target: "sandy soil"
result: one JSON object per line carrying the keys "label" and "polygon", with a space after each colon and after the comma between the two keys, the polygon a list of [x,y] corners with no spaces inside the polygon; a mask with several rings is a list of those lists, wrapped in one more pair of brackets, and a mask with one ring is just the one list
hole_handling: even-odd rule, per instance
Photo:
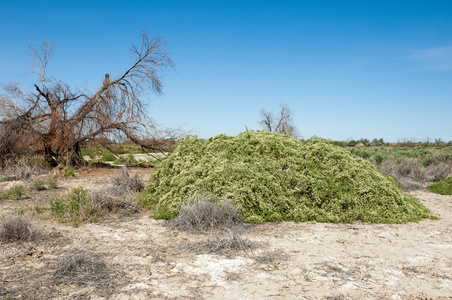
{"label": "sandy soil", "polygon": [[[166,221],[151,219],[147,211],[136,214],[115,213],[102,218],[99,223],[82,224],[76,229],[70,224],[59,223],[53,218],[39,217],[35,212],[26,212],[45,233],[40,241],[0,244],[0,298],[5,299],[254,299],[452,299],[452,196],[441,196],[423,190],[412,193],[442,219],[400,225],[296,223],[288,222],[253,225],[241,235],[243,240],[253,243],[253,247],[244,251],[209,253],[199,245],[215,236],[192,234],[175,230],[165,225]],[[20,200],[0,200],[0,215],[6,215],[18,208],[31,207],[48,203],[50,197],[81,183],[92,191],[109,185],[109,178],[120,170],[95,170],[76,173],[75,177],[61,179],[57,191],[31,192],[31,198]],[[107,272],[100,277],[82,282],[56,280],[54,275],[59,259],[74,249],[83,250],[105,263]],[[136,171],[147,181],[150,169]],[[12,183],[0,182],[0,190],[5,189]]]}

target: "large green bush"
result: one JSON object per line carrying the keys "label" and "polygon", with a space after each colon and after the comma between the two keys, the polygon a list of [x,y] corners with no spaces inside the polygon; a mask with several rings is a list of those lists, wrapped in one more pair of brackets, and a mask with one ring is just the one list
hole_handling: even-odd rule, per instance
{"label": "large green bush", "polygon": [[434,217],[428,209],[412,196],[404,194],[393,179],[377,171],[376,167],[369,162],[352,156],[349,152],[327,140],[316,138],[303,143],[289,136],[263,131],[241,133],[235,137],[220,135],[206,140],[195,137],[187,137],[180,142],[179,146],[151,175],[148,185],[141,196],[142,204],[155,210],[155,218],[172,218],[177,216],[181,205],[191,201],[198,195],[211,195],[232,201],[246,222],[280,221],[284,220],[330,222],[351,222],[359,220],[367,222],[386,223],[404,223]]}

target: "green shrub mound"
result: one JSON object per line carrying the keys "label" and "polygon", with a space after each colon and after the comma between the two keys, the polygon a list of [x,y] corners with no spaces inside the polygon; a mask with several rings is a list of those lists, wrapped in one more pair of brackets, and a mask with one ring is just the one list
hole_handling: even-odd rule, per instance
{"label": "green shrub mound", "polygon": [[213,199],[229,199],[237,208],[244,221],[255,223],[286,220],[328,222],[351,222],[359,220],[366,222],[385,223],[403,223],[436,217],[413,196],[404,194],[393,179],[381,173],[371,163],[354,157],[347,151],[325,139],[311,139],[304,143],[285,135],[263,131],[247,131],[234,137],[219,135],[206,140],[195,137],[186,137],[180,143],[178,148],[158,166],[151,176],[148,184],[141,196],[142,204],[154,210],[154,217],[169,219],[177,216],[182,205],[191,201],[199,195],[211,195]]}
{"label": "green shrub mound", "polygon": [[430,191],[438,194],[447,195],[452,195],[452,175],[449,175],[446,179],[430,185],[428,188]]}

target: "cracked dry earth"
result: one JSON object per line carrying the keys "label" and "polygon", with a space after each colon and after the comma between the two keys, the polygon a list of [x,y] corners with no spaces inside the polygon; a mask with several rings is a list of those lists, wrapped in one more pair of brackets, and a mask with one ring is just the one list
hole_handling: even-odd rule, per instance
{"label": "cracked dry earth", "polygon": [[[191,234],[166,227],[166,221],[151,219],[149,210],[133,214],[117,213],[102,217],[98,223],[81,224],[77,229],[69,223],[63,224],[50,217],[39,217],[31,212],[27,213],[44,232],[42,239],[31,242],[0,244],[0,298],[5,299],[452,299],[452,196],[437,195],[423,190],[412,193],[442,219],[424,221],[417,223],[389,225],[377,224],[269,223],[251,226],[240,235],[242,239],[254,245],[244,250],[216,252],[204,251],[202,242],[216,237],[211,235]],[[77,172],[75,177],[59,180],[60,188],[55,191],[31,192],[31,198],[20,200],[0,200],[0,214],[5,215],[19,208],[48,203],[50,197],[80,183],[92,190],[108,185],[110,176],[117,174],[118,170]],[[58,260],[72,249],[84,250],[106,265],[106,272],[100,276],[86,276],[85,281],[67,280],[56,280],[54,275]],[[143,179],[148,180],[149,170],[137,170]],[[2,182],[0,188],[4,189],[8,183]]]}

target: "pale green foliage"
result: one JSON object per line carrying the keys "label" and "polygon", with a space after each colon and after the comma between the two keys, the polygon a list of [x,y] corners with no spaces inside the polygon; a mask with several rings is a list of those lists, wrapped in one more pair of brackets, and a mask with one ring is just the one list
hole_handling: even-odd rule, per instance
{"label": "pale green foliage", "polygon": [[179,146],[151,175],[148,185],[141,196],[142,204],[154,209],[156,218],[173,218],[178,215],[180,207],[198,195],[213,195],[219,199],[229,199],[237,208],[244,221],[258,223],[266,221],[279,221],[284,220],[330,222],[352,222],[357,220],[381,223],[402,223],[435,217],[417,199],[402,192],[394,180],[379,172],[371,163],[358,158],[353,158],[350,153],[327,140],[316,138],[303,143],[294,138],[281,134],[264,131],[242,133],[235,137],[220,135],[206,140],[195,137],[186,137],[180,142]]}

